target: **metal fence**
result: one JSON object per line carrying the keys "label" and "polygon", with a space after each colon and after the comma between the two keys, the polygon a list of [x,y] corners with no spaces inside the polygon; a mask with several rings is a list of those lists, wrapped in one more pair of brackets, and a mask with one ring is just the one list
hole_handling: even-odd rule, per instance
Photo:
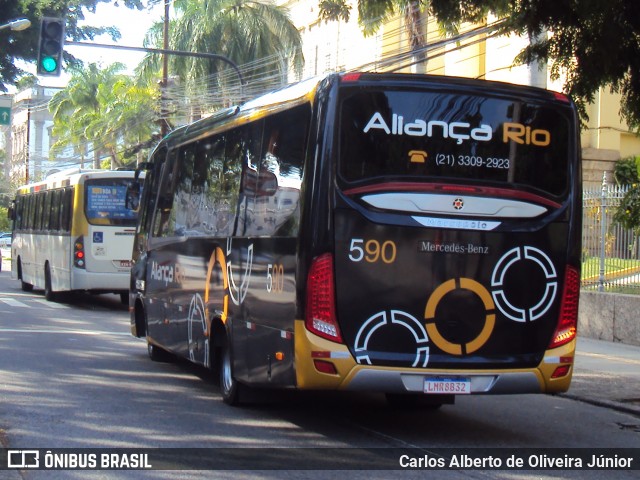
{"label": "metal fence", "polygon": [[630,230],[624,228],[612,220],[614,214],[626,192],[628,187],[607,184],[605,178],[601,188],[587,187],[583,190],[583,223],[582,288],[612,292],[640,294],[640,237]]}

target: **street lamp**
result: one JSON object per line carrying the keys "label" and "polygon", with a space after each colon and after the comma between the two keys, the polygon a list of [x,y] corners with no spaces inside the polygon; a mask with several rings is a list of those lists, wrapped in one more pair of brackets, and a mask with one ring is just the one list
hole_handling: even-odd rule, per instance
{"label": "street lamp", "polygon": [[25,18],[13,20],[3,25],[0,25],[0,30],[7,28],[9,28],[14,31],[19,31],[24,30],[30,27],[31,21]]}

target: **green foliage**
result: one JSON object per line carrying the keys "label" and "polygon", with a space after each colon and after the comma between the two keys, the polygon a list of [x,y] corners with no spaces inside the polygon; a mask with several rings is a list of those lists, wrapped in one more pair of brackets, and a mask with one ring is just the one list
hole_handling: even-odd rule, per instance
{"label": "green foliage", "polygon": [[[59,17],[64,17],[66,21],[65,34],[67,39],[77,41],[91,40],[102,34],[108,34],[116,42],[121,36],[117,28],[108,26],[104,27],[95,27],[82,24],[85,19],[85,12],[95,12],[96,6],[100,3],[113,1],[111,0],[26,0],[14,1],[2,0],[0,7],[0,24],[5,24],[11,20],[19,18],[28,18],[31,22],[31,27],[22,31],[12,31],[8,28],[0,30],[0,92],[6,92],[9,85],[14,85],[23,77],[30,74],[20,68],[16,60],[22,60],[28,63],[34,63],[37,57],[40,20],[42,16]],[[134,8],[140,10],[147,5],[158,3],[158,0],[125,0],[120,2],[127,8]],[[68,66],[79,62],[71,55],[65,52],[65,62]]]}
{"label": "green foliage", "polygon": [[629,189],[614,213],[614,221],[625,228],[633,230],[640,235],[640,157],[629,157],[619,160],[616,164],[614,170],[614,176],[618,184],[629,186]]}
{"label": "green foliage", "polygon": [[[516,59],[519,63],[548,62],[553,79],[565,78],[564,90],[574,97],[586,119],[586,104],[590,103],[601,86],[609,86],[623,97],[621,113],[632,128],[640,128],[640,36],[640,1],[634,0],[582,1],[535,0],[521,1],[497,0],[418,0],[417,4],[429,9],[429,13],[436,17],[441,25],[457,26],[464,22],[479,23],[485,22],[489,11],[505,21],[499,26],[503,34],[513,33],[542,39],[524,49]],[[389,13],[402,0],[358,0],[359,23],[367,25],[383,12]],[[320,9],[321,18],[340,19],[341,5],[346,5],[346,0],[331,0],[331,11]]]}
{"label": "green foliage", "polygon": [[622,200],[614,215],[614,220],[625,228],[635,231],[637,235],[640,234],[640,184],[635,183],[632,184]]}
{"label": "green foliage", "polygon": [[8,217],[8,208],[6,207],[0,207],[0,232],[7,232],[11,231],[11,223]]}
{"label": "green foliage", "polygon": [[339,0],[320,0],[319,4],[320,12],[320,17],[326,21],[330,21],[340,19],[348,23],[350,16],[350,12],[351,8],[343,2]]}
{"label": "green foliage", "polygon": [[158,94],[157,89],[138,85],[132,78],[120,73],[125,67],[121,64],[113,64],[103,70],[93,63],[83,68],[73,67],[72,76],[66,88],[54,95],[49,105],[54,121],[52,133],[58,139],[51,147],[54,152],[71,146],[84,162],[86,155],[92,151],[94,167],[100,168],[100,160],[105,154],[111,156],[111,168],[122,166],[121,152],[151,138],[156,129]]}
{"label": "green foliage", "polygon": [[[290,64],[298,72],[302,72],[303,60],[301,49],[302,42],[300,33],[291,21],[285,8],[267,0],[213,0],[205,2],[198,0],[176,0],[173,4],[177,16],[169,22],[169,48],[173,50],[219,54],[238,65],[254,64],[245,74],[245,80],[250,79],[251,89],[259,89],[264,79],[285,77]],[[212,84],[214,76],[231,67],[225,62],[207,59],[171,55],[168,59],[170,73],[179,75],[180,81],[192,95],[190,101],[195,105],[201,105],[203,96],[209,92],[224,91],[226,85]],[[148,54],[137,70],[140,77],[149,81],[160,72],[162,56],[157,54]],[[148,46],[161,47],[163,37],[163,23],[156,23],[148,33],[145,42]],[[272,56],[280,58],[281,62],[270,62],[266,65],[261,60]],[[233,85],[237,85],[238,77],[233,73],[229,76]]]}
{"label": "green foliage", "polygon": [[614,177],[618,185],[630,185],[636,183],[640,183],[640,156],[638,157],[628,157],[617,161],[614,168]]}

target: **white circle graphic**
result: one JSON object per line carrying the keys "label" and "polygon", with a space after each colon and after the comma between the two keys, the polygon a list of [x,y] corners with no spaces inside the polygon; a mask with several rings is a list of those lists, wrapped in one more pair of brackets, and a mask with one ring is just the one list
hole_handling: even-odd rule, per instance
{"label": "white circle graphic", "polygon": [[371,365],[372,363],[367,353],[369,341],[375,334],[378,329],[387,325],[395,325],[403,328],[412,333],[417,345],[413,367],[426,367],[429,359],[428,335],[422,323],[408,313],[397,310],[392,310],[388,312],[384,311],[380,312],[372,316],[364,322],[357,334],[354,347],[356,354],[356,361],[361,364],[364,363]]}
{"label": "white circle graphic", "polygon": [[[558,288],[557,274],[554,266],[550,259],[543,251],[531,246],[515,247],[504,254],[497,263],[493,271],[491,280],[492,296],[498,310],[508,318],[518,322],[526,322],[536,320],[545,314],[555,299]],[[512,265],[523,260],[534,261],[543,271],[546,281],[545,290],[538,302],[528,308],[517,307],[510,302],[503,289],[506,273]]]}

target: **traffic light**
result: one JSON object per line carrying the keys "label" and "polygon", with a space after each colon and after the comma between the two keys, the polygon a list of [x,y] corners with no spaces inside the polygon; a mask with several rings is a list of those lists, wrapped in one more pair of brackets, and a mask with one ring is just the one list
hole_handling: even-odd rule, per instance
{"label": "traffic light", "polygon": [[61,72],[62,54],[64,43],[64,20],[60,18],[54,18],[46,17],[42,18],[40,34],[38,58],[37,71],[38,75],[53,76],[59,76]]}

